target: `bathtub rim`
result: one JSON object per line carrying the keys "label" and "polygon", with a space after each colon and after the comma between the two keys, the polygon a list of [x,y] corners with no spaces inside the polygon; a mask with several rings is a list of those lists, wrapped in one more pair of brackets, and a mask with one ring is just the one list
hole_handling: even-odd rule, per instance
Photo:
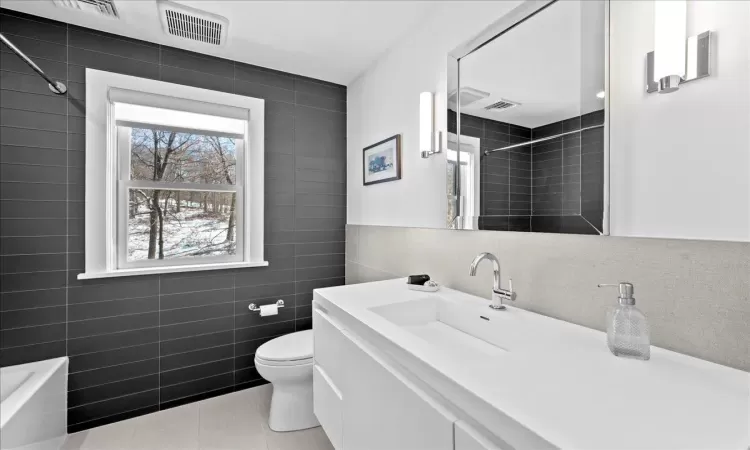
{"label": "bathtub rim", "polygon": [[67,367],[69,360],[68,356],[50,359],[0,368],[0,373],[34,371],[33,375],[23,383],[0,404],[0,430],[2,430],[9,421],[38,390],[63,366]]}

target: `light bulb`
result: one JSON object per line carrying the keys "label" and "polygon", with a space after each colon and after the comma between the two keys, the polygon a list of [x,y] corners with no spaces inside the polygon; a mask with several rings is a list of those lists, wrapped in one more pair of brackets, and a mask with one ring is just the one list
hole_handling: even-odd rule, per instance
{"label": "light bulb", "polygon": [[433,152],[434,114],[433,109],[433,94],[430,92],[422,92],[420,95],[420,150],[423,152]]}
{"label": "light bulb", "polygon": [[686,69],[686,43],[687,11],[686,0],[656,0],[654,4],[655,32],[655,48],[654,81],[658,82],[665,77],[677,76],[684,77]]}

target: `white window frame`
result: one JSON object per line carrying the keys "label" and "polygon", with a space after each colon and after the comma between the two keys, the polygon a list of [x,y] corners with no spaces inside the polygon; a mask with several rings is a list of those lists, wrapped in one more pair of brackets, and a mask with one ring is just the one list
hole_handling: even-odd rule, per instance
{"label": "white window frame", "polygon": [[[267,266],[263,253],[264,131],[264,101],[259,99],[90,69],[86,69],[86,153],[85,222],[85,272],[78,275],[78,279],[87,279],[176,272]],[[119,133],[114,113],[115,102],[128,103],[240,119],[246,122],[245,132],[237,152],[236,185],[216,185],[208,189],[206,184],[186,183],[169,183],[130,180],[130,152],[118,151],[118,147],[130,149],[129,137]],[[232,191],[237,192],[237,255],[138,261],[127,261],[127,193],[130,186],[146,187],[152,185],[163,189]],[[203,134],[211,134],[205,130],[194,130]]]}

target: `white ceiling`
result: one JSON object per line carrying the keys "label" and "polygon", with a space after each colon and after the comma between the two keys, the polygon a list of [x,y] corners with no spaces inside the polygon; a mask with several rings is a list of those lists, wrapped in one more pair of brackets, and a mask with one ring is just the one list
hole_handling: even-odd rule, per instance
{"label": "white ceiling", "polygon": [[[471,55],[461,60],[461,85],[490,93],[487,99],[461,108],[463,113],[532,128],[581,115],[604,108],[604,101],[595,96],[604,89],[604,37],[604,2],[585,0],[579,1],[569,0],[556,3]],[[484,111],[484,106],[495,103],[501,98],[522,104],[515,108],[494,112]]]}
{"label": "white ceiling", "polygon": [[228,40],[226,46],[217,47],[181,40],[165,34],[162,30],[156,0],[114,0],[121,17],[118,21],[94,14],[55,6],[52,0],[0,0],[0,6],[14,10],[108,32],[248,63],[343,84],[349,84],[401,38],[414,28],[440,2],[430,1],[214,1],[178,1],[184,4],[226,17],[229,21]]}

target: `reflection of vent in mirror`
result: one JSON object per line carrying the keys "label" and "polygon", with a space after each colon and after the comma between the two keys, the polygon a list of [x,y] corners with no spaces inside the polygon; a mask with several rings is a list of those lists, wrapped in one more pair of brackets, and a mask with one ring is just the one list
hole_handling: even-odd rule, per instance
{"label": "reflection of vent in mirror", "polygon": [[228,22],[226,18],[190,7],[167,1],[160,1],[159,6],[162,24],[165,31],[169,34],[177,37],[196,41],[214,45],[222,45],[226,37]]}
{"label": "reflection of vent in mirror", "polygon": [[113,0],[54,0],[54,3],[58,6],[71,8],[89,12],[97,13],[103,15],[117,18],[119,16]]}
{"label": "reflection of vent in mirror", "polygon": [[512,101],[506,100],[501,99],[501,100],[485,107],[484,110],[493,110],[495,111],[500,110],[504,110],[520,106],[520,104]]}
{"label": "reflection of vent in mirror", "polygon": [[[471,104],[483,99],[489,97],[490,93],[482,91],[469,87],[462,87],[460,90],[460,106],[464,107]],[[455,105],[456,103],[456,96],[459,91],[454,91],[449,98],[449,103]]]}

